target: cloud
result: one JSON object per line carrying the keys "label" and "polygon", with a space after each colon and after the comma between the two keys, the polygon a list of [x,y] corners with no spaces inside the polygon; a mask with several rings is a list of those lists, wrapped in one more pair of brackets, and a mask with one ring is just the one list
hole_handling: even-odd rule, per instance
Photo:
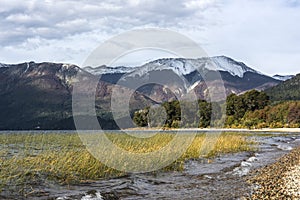
{"label": "cloud", "polygon": [[[214,8],[214,4],[212,0],[191,1],[167,0],[163,1],[157,0],[145,0],[141,1],[135,0],[106,1],[90,0],[79,1],[75,0],[62,0],[58,1],[50,0],[24,0],[23,2],[13,0],[5,2],[1,5],[0,12],[1,21],[0,22],[0,46],[8,52],[16,52],[15,60],[10,56],[6,57],[7,53],[2,52],[2,61],[20,61],[26,59],[33,59],[35,53],[41,55],[41,52],[49,52],[51,46],[56,53],[58,48],[67,50],[72,52],[76,52],[80,43],[80,49],[85,48],[87,52],[92,50],[88,44],[83,44],[78,41],[89,41],[91,37],[93,41],[103,41],[105,35],[114,35],[133,28],[150,27],[172,28],[175,29],[179,27],[183,29],[194,25],[188,23],[196,14],[209,8]],[[78,58],[73,58],[65,62],[78,62]],[[22,51],[32,51],[32,56],[26,52],[22,57]],[[196,17],[200,24],[202,17]],[[57,57],[53,58],[48,59],[57,60]],[[69,51],[63,53],[69,55]],[[67,58],[76,56],[64,56]],[[68,49],[63,47],[68,45]],[[47,53],[49,57],[52,54]]]}
{"label": "cloud", "polygon": [[[71,35],[100,29],[104,31],[112,32],[116,29],[127,30],[134,27],[149,25],[166,27],[171,26],[175,26],[179,21],[183,21],[185,18],[193,16],[197,10],[206,8],[205,5],[213,5],[207,0],[197,4],[195,0],[184,4],[180,1],[169,0],[163,1],[158,0],[152,1],[148,0],[142,1],[114,1],[100,2],[96,0],[77,1],[75,0],[64,0],[56,1],[50,0],[44,1],[40,0],[38,1],[28,0],[21,3],[14,1],[3,4],[0,10],[0,15],[2,18],[0,25],[5,30],[13,33],[17,40],[13,40],[5,34],[0,36],[1,44],[7,45],[11,43],[13,44],[24,41],[30,37],[38,37],[53,39],[53,38],[62,39],[67,35]],[[194,8],[193,4],[197,5],[200,4],[202,5]],[[26,34],[17,34],[21,32]]]}
{"label": "cloud", "polygon": [[188,0],[184,1],[176,0],[108,0],[104,1],[92,0],[12,0],[1,2],[0,13],[0,62],[20,62],[28,60],[70,62],[80,65],[88,54],[101,42],[115,35],[134,28],[152,27],[167,28],[185,34],[195,40],[207,50],[210,56],[224,54],[245,62],[253,67],[270,74],[287,72],[280,66],[289,66],[290,73],[297,73],[300,60],[298,40],[300,33],[298,22],[300,18],[300,4],[298,0]]}

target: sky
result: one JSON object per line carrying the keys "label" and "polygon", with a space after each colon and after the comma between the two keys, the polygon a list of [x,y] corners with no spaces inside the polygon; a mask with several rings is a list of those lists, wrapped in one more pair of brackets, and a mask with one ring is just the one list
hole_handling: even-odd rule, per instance
{"label": "sky", "polygon": [[[195,41],[206,51],[209,56],[225,55],[242,62],[255,69],[268,75],[279,74],[293,74],[300,73],[300,0],[187,0],[183,1],[175,0],[112,0],[101,1],[97,0],[0,0],[0,63],[18,63],[31,61],[40,62],[57,62],[72,63],[81,66],[90,53],[102,43],[114,36],[133,29],[148,28],[165,28],[183,34]],[[149,62],[149,57],[144,59]]]}

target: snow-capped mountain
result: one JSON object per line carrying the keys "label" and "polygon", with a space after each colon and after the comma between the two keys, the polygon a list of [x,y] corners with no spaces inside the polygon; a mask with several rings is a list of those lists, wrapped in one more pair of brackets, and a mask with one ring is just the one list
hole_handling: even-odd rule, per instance
{"label": "snow-capped mountain", "polygon": [[186,75],[191,73],[197,70],[202,70],[225,71],[229,73],[234,76],[238,76],[242,78],[246,72],[261,73],[247,66],[242,62],[238,62],[228,57],[224,56],[217,56],[215,57],[205,57],[197,59],[173,58],[165,58],[152,61],[141,66],[132,68],[133,67],[109,67],[104,65],[95,68],[89,67],[85,67],[84,70],[96,75],[110,74],[119,73],[131,73],[130,77],[131,76],[142,76],[150,71],[154,71],[171,70],[179,75]]}
{"label": "snow-capped mountain", "polygon": [[229,72],[232,76],[238,76],[242,78],[246,72],[260,73],[252,68],[247,67],[244,63],[236,61],[228,57],[222,56],[217,56],[215,57],[205,57],[197,59],[170,58],[156,60],[152,62],[146,64],[139,68],[140,69],[132,74],[136,75],[136,74],[146,70],[152,71],[155,70],[161,70],[170,69],[179,75],[186,75],[191,73],[197,70],[204,71],[202,70],[223,71]]}
{"label": "snow-capped mountain", "polygon": [[[136,67],[115,67],[101,66],[96,68],[86,67],[83,69],[95,75],[101,75],[101,80],[107,82],[114,84],[119,84],[130,88],[135,89],[154,100],[158,102],[162,102],[182,96],[192,91],[196,91],[199,98],[206,98],[208,94],[207,86],[208,82],[216,84],[215,87],[218,87],[217,83],[220,84],[224,84],[227,95],[231,93],[236,93],[238,94],[248,90],[255,89],[261,90],[278,84],[280,80],[275,79],[247,66],[247,65],[242,62],[235,61],[234,59],[224,56],[218,56],[214,57],[204,57],[196,59],[176,58],[166,58],[158,59]],[[150,82],[156,83],[158,84],[150,84]],[[141,86],[137,90],[137,86]]]}
{"label": "snow-capped mountain", "polygon": [[275,74],[277,75],[272,76],[273,78],[281,81],[285,81],[290,79],[294,77],[294,75],[281,75]]}
{"label": "snow-capped mountain", "polygon": [[[219,56],[215,57],[205,57],[197,59],[173,58],[166,58],[155,60],[138,67],[136,67],[134,71],[121,75],[118,84],[134,88],[139,85],[143,85],[148,82],[159,83],[157,84],[152,84],[153,87],[147,86],[143,86],[138,89],[138,91],[148,96],[156,101],[160,102],[160,98],[165,95],[169,97],[172,90],[174,94],[173,98],[182,96],[192,91],[197,91],[198,98],[207,98],[209,94],[208,95],[207,85],[213,83],[217,89],[219,84],[224,84],[226,94],[235,93],[240,93],[252,89],[262,89],[276,85],[280,82],[249,67],[245,64],[224,56]],[[164,97],[161,101],[167,101]],[[162,85],[159,88],[158,84]],[[169,88],[171,92],[166,89]]]}

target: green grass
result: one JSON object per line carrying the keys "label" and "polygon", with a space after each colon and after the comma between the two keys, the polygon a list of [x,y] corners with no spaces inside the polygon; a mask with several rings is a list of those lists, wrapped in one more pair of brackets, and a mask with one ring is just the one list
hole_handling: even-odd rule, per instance
{"label": "green grass", "polygon": [[[26,191],[28,192],[31,185],[37,184],[41,185],[47,182],[53,182],[56,184],[73,184],[96,180],[107,177],[114,177],[124,175],[126,173],[108,167],[92,156],[82,143],[79,136],[74,133],[54,133],[40,134],[18,133],[10,133],[8,134],[0,134],[0,188],[10,189],[26,195]],[[184,162],[188,159],[196,159],[202,156],[210,158],[223,153],[230,153],[244,151],[251,151],[254,147],[254,143],[241,134],[237,133],[223,133],[218,139],[212,150],[205,155],[200,155],[200,149],[203,144],[205,138],[205,134],[197,134],[190,146],[182,156],[170,165],[162,169],[167,171],[174,170],[182,170]],[[145,153],[155,151],[162,148],[170,142],[173,138],[175,134],[167,133],[161,133],[146,139],[132,137],[124,134],[119,134],[108,133],[107,136],[114,144],[125,150],[136,153]]]}

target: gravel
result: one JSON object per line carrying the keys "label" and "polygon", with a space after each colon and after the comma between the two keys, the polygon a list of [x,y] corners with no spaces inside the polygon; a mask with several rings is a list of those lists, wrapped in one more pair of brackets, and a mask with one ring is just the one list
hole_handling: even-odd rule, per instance
{"label": "gravel", "polygon": [[251,199],[291,199],[293,200],[300,199],[300,145],[288,154],[284,156],[279,159],[274,163],[257,170],[253,171],[250,175],[248,181],[252,186],[253,189]]}

